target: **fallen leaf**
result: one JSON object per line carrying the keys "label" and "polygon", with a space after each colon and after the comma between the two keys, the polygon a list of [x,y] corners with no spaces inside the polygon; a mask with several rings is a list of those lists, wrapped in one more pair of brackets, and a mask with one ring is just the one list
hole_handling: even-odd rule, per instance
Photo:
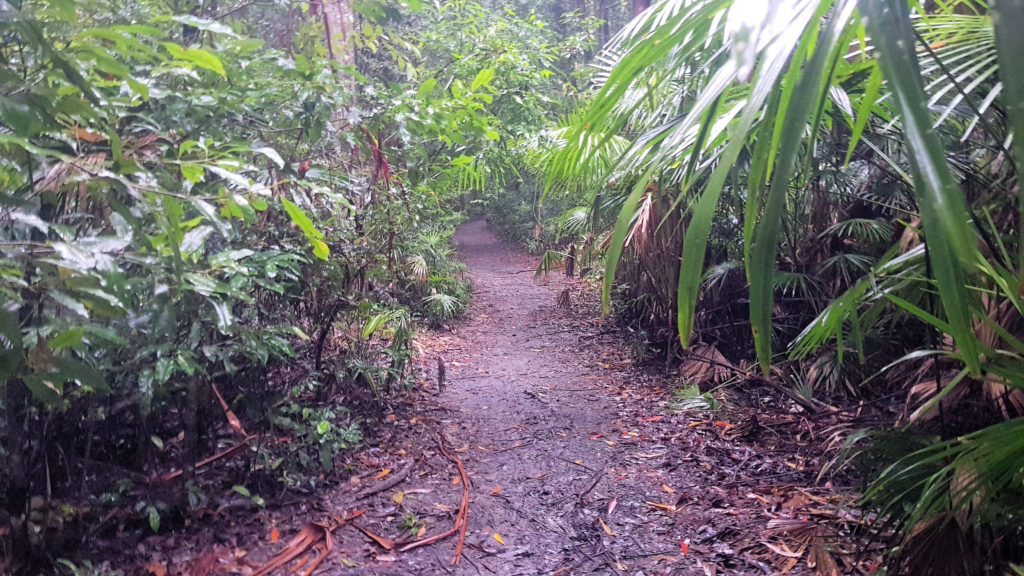
{"label": "fallen leaf", "polygon": [[617,534],[613,531],[611,529],[603,520],[599,518],[599,522],[604,532],[610,536],[617,536]]}
{"label": "fallen leaf", "polygon": [[426,531],[426,526],[422,524],[416,534],[417,539],[421,538]]}
{"label": "fallen leaf", "polygon": [[154,576],[167,576],[168,570],[165,564],[158,562],[153,562],[146,566],[147,573],[151,574]]}
{"label": "fallen leaf", "polygon": [[685,555],[687,554],[689,549],[689,545],[688,542],[682,541],[679,544],[681,553]]}
{"label": "fallen leaf", "polygon": [[610,446],[615,446],[616,444],[615,442],[607,440],[604,440],[605,443]]}
{"label": "fallen leaf", "polygon": [[663,417],[659,415],[657,416],[650,417],[645,419],[644,422],[657,422],[661,420],[662,418]]}
{"label": "fallen leaf", "polygon": [[493,538],[502,545],[503,545],[504,547],[505,543],[500,535],[501,534],[496,533],[494,535],[493,533]]}
{"label": "fallen leaf", "polygon": [[660,509],[665,510],[669,512],[673,512],[673,513],[677,511],[675,507],[670,505],[658,503],[648,501],[644,502],[649,506]]}
{"label": "fallen leaf", "polygon": [[375,474],[374,479],[380,479],[390,474],[391,470],[390,468],[385,468],[385,469],[376,475]]}
{"label": "fallen leaf", "polygon": [[454,485],[456,485],[460,483],[461,482],[461,478],[457,476],[453,478],[452,483]]}
{"label": "fallen leaf", "polygon": [[501,487],[500,485],[496,485],[490,494],[492,495],[496,495],[500,493],[501,491]]}
{"label": "fallen leaf", "polygon": [[392,496],[392,500],[397,504],[402,504],[404,501],[405,496],[404,492],[400,491],[398,492],[397,492]]}
{"label": "fallen leaf", "polygon": [[546,473],[541,473],[534,476],[535,479],[540,479],[545,477],[551,473],[549,472],[544,472]]}
{"label": "fallen leaf", "polygon": [[380,535],[360,525],[353,523],[353,526],[359,530],[386,550],[390,551],[394,549],[396,545],[394,541],[386,537]]}
{"label": "fallen leaf", "polygon": [[341,561],[346,567],[353,568],[359,567],[359,564],[349,558],[345,557],[344,556],[341,560]]}
{"label": "fallen leaf", "polygon": [[280,538],[280,532],[277,528],[273,528],[270,534],[270,541],[273,543],[277,542]]}
{"label": "fallen leaf", "polygon": [[704,421],[693,421],[688,424],[688,427],[692,428],[695,427],[699,426],[705,423]]}
{"label": "fallen leaf", "polygon": [[733,427],[733,425],[727,422],[723,421],[715,421],[714,424],[717,427],[724,428],[728,428]]}
{"label": "fallen leaf", "polygon": [[615,509],[617,505],[617,501],[616,499],[612,499],[608,504],[607,515],[610,516]]}
{"label": "fallen leaf", "polygon": [[662,488],[665,492],[670,493],[674,493],[677,491],[665,484],[662,484]]}

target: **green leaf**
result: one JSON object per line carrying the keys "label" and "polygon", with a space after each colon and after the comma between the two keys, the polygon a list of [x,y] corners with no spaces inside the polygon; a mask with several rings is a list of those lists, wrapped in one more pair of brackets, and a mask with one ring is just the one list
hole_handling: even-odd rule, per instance
{"label": "green leaf", "polygon": [[330,251],[327,245],[323,242],[324,234],[316,229],[311,219],[296,205],[287,199],[282,197],[282,203],[291,220],[301,229],[313,247],[313,252],[316,257],[327,261]]}
{"label": "green leaf", "polygon": [[478,72],[471,85],[471,91],[475,91],[482,86],[488,85],[495,76],[495,70],[492,68],[484,68]]}
{"label": "green leaf", "polygon": [[432,94],[438,82],[433,76],[422,83],[417,92],[417,97],[421,99],[425,98]]}
{"label": "green leaf", "polygon": [[241,485],[233,485],[232,490],[241,495],[247,498],[251,498],[251,494],[249,490],[245,486]]}
{"label": "green leaf", "polygon": [[82,341],[84,334],[84,329],[77,326],[76,328],[72,328],[58,335],[49,342],[49,347],[52,351],[75,346]]}
{"label": "green leaf", "polygon": [[869,33],[879,52],[879,62],[897,105],[910,155],[915,195],[920,209],[929,259],[952,336],[962,352],[963,359],[973,376],[980,375],[979,346],[973,330],[972,298],[966,283],[967,270],[973,268],[982,260],[968,216],[966,200],[947,163],[944,148],[932,125],[927,106],[928,99],[923,89],[907,3],[901,0],[860,0],[859,4]]}
{"label": "green leaf", "polygon": [[252,151],[262,154],[268,157],[276,164],[278,168],[283,168],[285,163],[283,159],[280,155],[274,148],[267,146],[253,146]]}
{"label": "green leaf", "polygon": [[[786,197],[802,145],[808,119],[814,112],[819,101],[827,95],[826,87],[829,83],[829,76],[826,72],[834,60],[845,54],[845,48],[839,41],[855,7],[854,0],[839,0],[821,39],[816,37],[816,29],[810,27],[803,42],[816,38],[816,47],[800,78],[788,106],[779,106],[786,109],[779,142],[779,152],[768,193],[763,215],[755,228],[748,266],[748,281],[750,285],[750,318],[755,347],[762,370],[767,374],[772,360],[771,336],[772,312],[774,299],[776,258],[778,249],[778,236],[781,230],[786,206]],[[824,1],[821,7],[827,7],[829,3]]]}
{"label": "green leaf", "polygon": [[192,47],[184,48],[177,44],[169,42],[161,43],[165,48],[174,58],[191,63],[202,68],[212,71],[226,78],[226,73],[220,60],[213,54],[201,48]]}
{"label": "green leaf", "polygon": [[0,308],[0,383],[4,384],[18,372],[24,364],[25,357],[21,332],[16,313]]}
{"label": "green leaf", "polygon": [[150,527],[154,533],[158,533],[160,528],[160,515],[158,510],[152,506],[148,506],[148,519]]}

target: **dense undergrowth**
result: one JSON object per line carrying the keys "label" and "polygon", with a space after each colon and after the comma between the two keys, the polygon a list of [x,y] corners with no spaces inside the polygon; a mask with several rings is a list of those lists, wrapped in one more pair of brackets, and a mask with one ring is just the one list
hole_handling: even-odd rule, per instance
{"label": "dense undergrowth", "polygon": [[896,422],[850,436],[836,463],[861,462],[866,491],[861,504],[878,513],[875,537],[891,540],[893,573],[935,574],[1002,573],[1024,558],[1020,500],[1024,446],[1017,432],[1024,409],[1021,205],[1018,167],[1024,156],[1012,130],[1020,127],[1020,66],[1013,54],[1021,7],[972,1],[921,3],[880,0],[764,3],[663,1],[629,24],[598,56],[595,96],[583,110],[542,135],[533,164],[566,207],[547,221],[564,233],[551,261],[565,261],[575,247],[599,246],[606,265],[604,301],[635,331],[639,355],[680,364],[685,386],[749,385],[766,377],[789,388],[804,410],[821,411],[852,402],[906,404]]}
{"label": "dense undergrowth", "polygon": [[353,3],[354,30],[342,44],[353,56],[347,63],[332,52],[320,3],[266,4],[62,1],[0,3],[0,181],[5,192],[0,201],[0,377],[3,381],[0,452],[4,570],[28,570],[46,566],[95,539],[138,537],[196,519],[226,492],[244,496],[255,507],[289,489],[309,490],[345,476],[338,463],[344,451],[361,445],[365,424],[382,418],[413,380],[411,339],[417,326],[449,321],[463,312],[470,290],[449,238],[463,217],[461,193],[506,181],[515,171],[518,139],[542,127],[561,105],[558,96],[573,85],[571,72],[585,57],[588,22],[570,15],[557,33],[536,16],[471,3]]}

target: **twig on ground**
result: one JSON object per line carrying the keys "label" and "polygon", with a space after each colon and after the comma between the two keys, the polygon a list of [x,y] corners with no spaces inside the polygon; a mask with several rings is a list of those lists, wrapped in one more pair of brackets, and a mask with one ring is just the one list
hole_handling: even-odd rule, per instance
{"label": "twig on ground", "polygon": [[588,483],[584,490],[578,493],[578,497],[581,505],[586,505],[586,497],[596,486],[606,473],[602,470],[595,474]]}
{"label": "twig on ground", "polygon": [[356,499],[361,499],[366,497],[389,489],[400,483],[411,471],[419,459],[415,458],[391,478],[380,482],[363,490],[356,494]]}

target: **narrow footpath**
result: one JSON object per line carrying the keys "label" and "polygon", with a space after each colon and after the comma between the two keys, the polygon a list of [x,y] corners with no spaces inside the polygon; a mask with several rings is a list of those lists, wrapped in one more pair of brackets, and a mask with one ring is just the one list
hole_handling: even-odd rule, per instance
{"label": "narrow footpath", "polygon": [[[825,509],[833,497],[828,491],[813,487],[813,463],[800,456],[801,446],[776,446],[777,433],[766,434],[755,416],[753,429],[718,420],[741,415],[673,410],[671,391],[679,381],[633,369],[622,333],[597,313],[593,287],[559,274],[535,281],[536,259],[511,251],[490,232],[482,220],[462,225],[455,236],[474,283],[474,297],[464,320],[451,329],[425,333],[419,340],[425,374],[416,401],[393,414],[380,447],[361,453],[350,483],[323,495],[319,510],[291,511],[280,523],[301,526],[302,516],[359,514],[357,530],[347,526],[336,531],[333,550],[317,574],[429,575],[732,574],[814,573],[800,557],[818,550],[824,559],[825,532],[805,508]],[[465,545],[453,566],[458,534],[403,552],[401,547],[452,529],[464,497],[458,459],[470,481]],[[437,358],[445,365],[445,391],[436,390]],[[797,419],[778,414],[774,425],[785,426]],[[772,526],[802,534],[795,542]]]}

